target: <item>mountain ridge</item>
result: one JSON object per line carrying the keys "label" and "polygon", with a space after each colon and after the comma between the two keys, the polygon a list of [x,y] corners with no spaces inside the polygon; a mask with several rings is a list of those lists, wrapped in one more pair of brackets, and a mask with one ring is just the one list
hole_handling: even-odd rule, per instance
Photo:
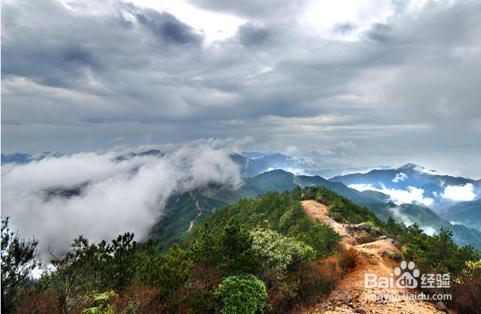
{"label": "mountain ridge", "polygon": [[[459,225],[452,225],[449,221],[445,221],[429,208],[411,204],[405,204],[398,206],[388,201],[379,194],[368,191],[361,192],[351,188],[339,182],[333,182],[318,176],[295,175],[284,170],[277,169],[264,173],[253,178],[247,178],[243,186],[237,190],[230,190],[214,188],[200,189],[194,192],[197,199],[205,214],[199,217],[197,223],[218,209],[242,198],[254,198],[269,192],[284,192],[291,191],[297,187],[306,187],[311,186],[324,187],[335,192],[356,204],[367,207],[382,220],[386,220],[391,216],[401,222],[410,224],[417,223],[430,232],[438,232],[442,226],[455,232],[454,238],[461,244],[471,244],[481,249],[481,232]],[[167,243],[174,243],[179,240],[188,228],[187,221],[195,219],[197,211],[192,200],[188,200],[186,194],[172,197],[165,208],[166,213],[163,219],[159,220],[153,228],[152,235],[159,238]],[[189,217],[184,219],[184,224],[180,225],[176,223],[174,228],[169,228],[169,222],[174,221],[180,217]]]}

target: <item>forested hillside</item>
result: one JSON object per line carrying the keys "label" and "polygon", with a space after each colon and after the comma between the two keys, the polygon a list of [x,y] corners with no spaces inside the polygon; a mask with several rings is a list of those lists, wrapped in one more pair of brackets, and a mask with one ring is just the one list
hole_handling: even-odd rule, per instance
{"label": "forested hillside", "polygon": [[[258,198],[241,200],[212,214],[165,253],[160,241],[135,242],[133,234],[126,233],[111,242],[91,243],[82,236],[73,242],[70,252],[53,260],[54,270],[46,271],[38,281],[32,282],[25,280],[12,282],[18,268],[2,264],[2,273],[9,273],[9,277],[2,276],[2,285],[7,289],[4,298],[8,312],[33,313],[253,313],[263,311],[269,313],[285,313],[315,304],[327,296],[341,278],[356,266],[356,253],[340,244],[341,236],[332,227],[308,216],[301,205],[302,200],[314,200],[326,206],[332,219],[347,226],[364,223],[368,232],[359,237],[358,241],[372,241],[381,236],[389,236],[401,247],[405,258],[412,260],[423,270],[448,272],[457,281],[452,293],[475,295],[480,293],[479,251],[471,247],[459,247],[453,241],[451,232],[444,230],[437,236],[426,235],[417,225],[406,227],[390,219],[384,223],[365,207],[361,207],[325,188],[309,187],[304,189],[296,188],[291,192],[268,193]],[[460,298],[448,306],[471,310],[475,301],[468,301]],[[2,245],[2,255],[18,251],[18,246]],[[8,224],[2,225],[2,236],[8,233]]]}
{"label": "forested hillside", "polygon": [[[356,204],[365,206],[379,218],[384,221],[391,217],[398,221],[407,224],[416,223],[431,233],[439,231],[441,227],[453,231],[453,239],[461,245],[468,244],[481,249],[481,232],[477,230],[468,228],[462,225],[454,225],[440,217],[429,208],[413,204],[405,204],[398,206],[392,203],[386,195],[372,191],[361,192],[348,187],[342,183],[329,181],[319,176],[298,176],[282,170],[273,170],[251,178],[247,178],[242,186],[238,189],[227,189],[223,186],[213,185],[190,192],[173,196],[169,199],[163,212],[165,213],[155,225],[151,233],[152,237],[160,239],[167,246],[177,242],[188,232],[191,224],[196,225],[218,209],[229,205],[242,198],[254,198],[269,192],[280,192],[291,191],[298,187],[323,187],[335,192]],[[201,214],[198,207],[202,209]]]}

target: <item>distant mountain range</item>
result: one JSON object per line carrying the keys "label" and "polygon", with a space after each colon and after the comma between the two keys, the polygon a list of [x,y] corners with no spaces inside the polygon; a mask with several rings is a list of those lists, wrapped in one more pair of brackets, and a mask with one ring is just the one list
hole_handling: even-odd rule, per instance
{"label": "distant mountain range", "polygon": [[407,203],[416,204],[428,207],[445,220],[459,224],[463,224],[481,230],[481,180],[475,180],[467,178],[442,175],[414,164],[408,164],[398,168],[375,170],[365,173],[358,173],[333,177],[330,181],[340,182],[348,186],[362,191],[371,190],[381,192],[387,195],[397,204]]}
{"label": "distant mountain range", "polygon": [[[407,224],[418,223],[428,232],[435,232],[443,226],[453,230],[455,234],[454,238],[460,243],[469,243],[481,248],[481,180],[443,175],[414,164],[407,164],[398,168],[372,170],[366,173],[358,173],[336,176],[328,180],[316,175],[302,175],[316,173],[316,166],[301,158],[275,153],[246,152],[241,154],[232,154],[231,159],[239,165],[245,182],[239,190],[229,190],[221,186],[211,186],[171,197],[159,222],[155,225],[152,234],[161,238],[168,243],[172,243],[179,239],[191,226],[217,209],[232,203],[238,199],[256,197],[268,192],[290,191],[296,187],[312,185],[325,187],[334,191],[355,203],[370,208],[380,219],[386,219],[390,216]],[[58,157],[62,154],[43,153],[34,155],[24,154],[1,155],[2,164],[14,163],[21,164],[50,157]],[[159,150],[153,149],[140,152],[123,153],[115,158],[120,161],[137,156],[161,156],[165,153]],[[85,186],[64,190],[46,191],[49,197],[65,197],[80,192]]]}
{"label": "distant mountain range", "polygon": [[[332,190],[357,204],[365,206],[372,210],[379,218],[386,219],[390,216],[407,224],[418,223],[426,232],[431,233],[437,232],[441,227],[451,229],[454,233],[454,237],[457,242],[463,244],[470,244],[481,249],[481,232],[463,225],[455,225],[441,218],[429,208],[413,204],[406,204],[398,206],[390,201],[388,196],[381,193],[369,191],[358,191],[338,182],[333,182],[318,176],[311,176],[297,175],[281,170],[273,170],[246,180],[243,186],[237,190],[227,190],[223,187],[213,186],[182,194],[171,197],[164,211],[164,215],[155,226],[152,231],[152,235],[160,238],[166,243],[175,243],[187,231],[192,220],[196,224],[215,210],[232,203],[242,198],[253,198],[268,192],[277,192],[290,191],[299,186],[321,186]],[[203,209],[200,217],[196,203]]]}
{"label": "distant mountain range", "polygon": [[20,153],[8,154],[1,154],[1,161],[2,165],[5,164],[24,164],[28,163],[32,161],[36,161],[41,160],[48,157],[59,157],[63,155],[58,153],[57,153],[43,152],[45,153],[31,154]]}
{"label": "distant mountain range", "polygon": [[[397,205],[409,204],[413,206],[427,207],[443,219],[458,224],[463,224],[481,230],[481,181],[468,178],[444,175],[415,164],[410,163],[397,168],[391,168],[375,169],[365,173],[356,173],[334,176],[329,181],[342,183],[347,186],[362,192],[371,198],[380,201],[390,201]],[[296,158],[281,154],[270,154],[251,152],[231,156],[233,160],[241,166],[243,176],[252,177],[273,169],[282,169],[297,174],[304,174],[315,175],[320,173],[315,169],[320,167],[311,164],[301,158]]]}
{"label": "distant mountain range", "polygon": [[[384,190],[402,190],[407,191],[411,188],[421,189],[424,197],[427,201],[432,200],[432,204],[444,207],[451,205],[450,203],[462,200],[467,201],[481,196],[481,180],[475,180],[467,178],[442,175],[435,172],[414,164],[407,164],[399,168],[389,169],[372,170],[366,173],[357,173],[333,177],[330,181],[341,182],[349,186],[353,186],[359,189]],[[457,195],[449,195],[446,190],[447,187],[458,187],[460,192],[465,192]]]}
{"label": "distant mountain range", "polygon": [[252,177],[270,170],[277,169],[295,169],[297,168],[302,169],[301,161],[300,161],[293,157],[278,153],[270,154],[266,154],[254,152],[248,152],[243,154],[232,154],[231,157],[241,168],[241,175],[244,177]]}
{"label": "distant mountain range", "polygon": [[319,161],[315,153],[311,153],[299,156],[290,156],[285,154],[279,153],[247,152],[241,152],[243,153],[232,154],[232,158],[241,168],[241,174],[245,177],[252,177],[271,170],[280,169],[296,174],[313,175],[319,175],[327,178],[336,175],[345,171],[359,171],[359,168],[351,169],[341,169],[340,167],[333,164],[325,164]]}

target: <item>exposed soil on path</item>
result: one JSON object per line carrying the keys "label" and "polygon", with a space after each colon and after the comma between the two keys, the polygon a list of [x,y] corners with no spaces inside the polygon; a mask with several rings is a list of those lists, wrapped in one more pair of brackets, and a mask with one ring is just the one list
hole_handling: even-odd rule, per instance
{"label": "exposed soil on path", "polygon": [[343,237],[341,244],[345,249],[353,248],[357,254],[356,264],[353,270],[344,276],[338,283],[336,287],[326,299],[302,313],[414,313],[446,313],[436,309],[435,305],[427,301],[413,300],[410,296],[417,294],[417,290],[396,288],[390,289],[365,289],[364,284],[365,273],[371,273],[381,276],[389,276],[399,264],[401,256],[400,251],[392,239],[381,237],[373,242],[358,244],[358,240],[352,230],[352,225],[343,224],[335,221],[330,217],[328,207],[313,200],[306,200],[301,203],[306,212],[313,220],[330,225]]}

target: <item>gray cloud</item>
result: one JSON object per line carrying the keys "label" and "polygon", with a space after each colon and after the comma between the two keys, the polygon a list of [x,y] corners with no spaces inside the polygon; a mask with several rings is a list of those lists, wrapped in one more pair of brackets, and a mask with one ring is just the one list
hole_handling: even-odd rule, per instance
{"label": "gray cloud", "polygon": [[385,24],[379,23],[374,23],[371,28],[366,34],[367,38],[376,42],[389,42],[390,38],[390,30],[391,32],[390,26]]}
{"label": "gray cloud", "polygon": [[336,23],[333,27],[333,31],[335,34],[339,34],[343,35],[351,33],[352,31],[356,29],[356,26],[348,22],[344,22],[346,23]]}
{"label": "gray cloud", "polygon": [[241,1],[206,0],[205,0],[191,0],[190,2],[202,8],[221,12],[225,12],[241,16],[265,20],[291,18],[293,14],[296,14],[302,10],[303,6],[307,1],[303,0],[293,2],[288,0],[273,0],[257,1],[253,0]]}
{"label": "gray cloud", "polygon": [[179,21],[172,15],[164,12],[160,13],[152,9],[148,9],[143,12],[136,12],[135,15],[137,21],[148,29],[160,40],[169,44],[189,45],[190,44],[197,45],[201,43],[203,39],[201,35],[197,34],[191,27]]}
{"label": "gray cloud", "polygon": [[238,36],[240,41],[243,45],[249,46],[253,45],[254,46],[260,45],[267,44],[269,40],[272,35],[270,31],[264,28],[255,25],[249,24],[245,24],[239,28],[238,32]]}
{"label": "gray cloud", "polygon": [[[2,7],[2,121],[3,151],[78,151],[104,148],[116,144],[119,138],[128,145],[185,141],[206,137],[251,137],[253,146],[274,149],[293,145],[309,151],[338,151],[338,143],[354,143],[352,147],[336,160],[343,166],[360,167],[412,161],[473,176],[481,176],[481,169],[477,163],[481,134],[480,89],[476,86],[481,78],[480,5],[479,1],[429,1],[422,9],[413,11],[406,2],[393,3],[394,14],[385,20],[375,22],[355,40],[341,40],[345,35],[352,37],[360,29],[355,23],[344,18],[328,29],[341,39],[323,36],[302,24],[302,5],[292,9],[292,3],[265,2],[190,1],[199,8],[242,16],[246,21],[232,38],[210,44],[206,43],[202,32],[169,13],[144,8],[118,1],[109,2],[101,13],[76,12],[54,0],[40,2],[31,1],[6,1]],[[438,157],[443,150],[443,161]],[[330,116],[336,119],[318,119]]]}

